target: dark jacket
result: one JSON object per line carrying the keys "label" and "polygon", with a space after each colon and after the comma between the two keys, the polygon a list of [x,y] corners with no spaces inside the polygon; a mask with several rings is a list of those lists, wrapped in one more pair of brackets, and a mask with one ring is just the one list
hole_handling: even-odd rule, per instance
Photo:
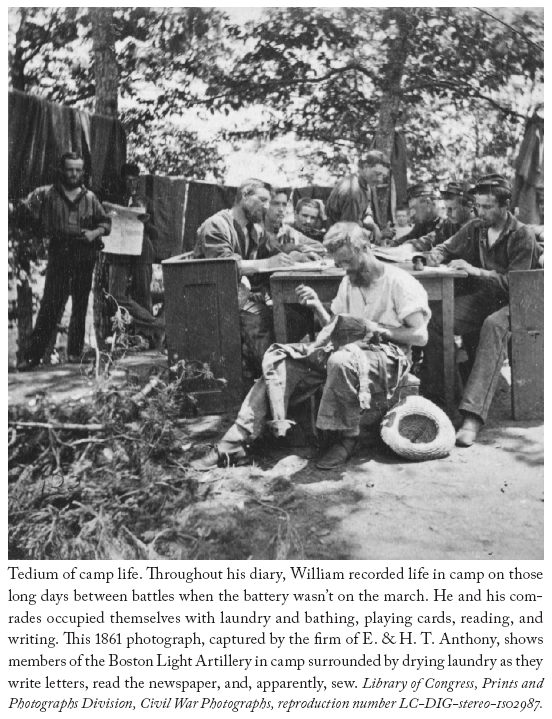
{"label": "dark jacket", "polygon": [[488,284],[495,295],[507,299],[509,291],[508,276],[509,271],[536,269],[539,265],[539,261],[542,251],[537,243],[534,232],[529,226],[523,225],[508,211],[508,218],[505,226],[495,243],[489,248],[488,243],[488,229],[482,225],[481,220],[477,218],[467,223],[452,237],[433,249],[430,256],[444,265],[454,259],[463,259],[475,267],[481,268],[486,271],[485,275],[480,281]]}
{"label": "dark jacket", "polygon": [[106,236],[111,232],[111,220],[94,194],[83,186],[74,201],[68,198],[61,183],[35,189],[26,199],[23,203],[36,224],[36,229],[46,238],[50,239],[49,252],[71,252],[81,255],[89,255],[97,250],[97,243],[90,243],[83,239],[82,230],[94,230],[102,227]]}

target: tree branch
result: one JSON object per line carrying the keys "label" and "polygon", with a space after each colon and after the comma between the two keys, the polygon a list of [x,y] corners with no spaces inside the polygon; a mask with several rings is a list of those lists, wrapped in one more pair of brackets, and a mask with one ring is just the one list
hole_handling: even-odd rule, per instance
{"label": "tree branch", "polygon": [[484,94],[468,84],[462,86],[449,81],[435,79],[430,82],[422,83],[415,85],[411,85],[402,89],[401,94],[404,95],[417,90],[439,86],[457,90],[461,88],[473,98],[477,98],[483,100],[491,105],[505,114],[525,121],[527,117],[509,108],[503,106],[491,97]]}
{"label": "tree branch", "polygon": [[[295,80],[275,80],[255,85],[255,92],[260,91],[274,89],[284,86],[287,87],[313,83],[320,83],[325,81],[336,75],[345,73],[351,70],[355,70],[360,72],[373,80],[372,73],[357,62],[340,68],[335,68],[328,71],[325,75],[311,78],[298,78]],[[239,84],[246,88],[251,88],[250,80],[245,80],[240,82],[234,90],[214,95],[204,100],[197,100],[190,103],[192,105],[208,104],[215,100],[231,97],[237,94],[240,89]]]}

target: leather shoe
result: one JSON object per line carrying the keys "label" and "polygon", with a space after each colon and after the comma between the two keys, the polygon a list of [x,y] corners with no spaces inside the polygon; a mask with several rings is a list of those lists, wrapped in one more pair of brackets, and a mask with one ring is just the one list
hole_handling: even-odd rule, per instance
{"label": "leather shoe", "polygon": [[482,420],[474,416],[475,417],[465,417],[462,426],[458,431],[456,435],[456,446],[463,447],[468,447],[472,446],[476,439],[480,429],[483,424]]}
{"label": "leather shoe", "polygon": [[358,444],[358,437],[345,437],[336,441],[316,464],[317,468],[322,469],[333,469],[339,467],[347,462],[353,454]]}
{"label": "leather shoe", "polygon": [[217,468],[223,468],[231,466],[235,464],[241,459],[246,458],[246,453],[243,448],[235,452],[230,453],[220,452],[219,451],[217,446],[213,446],[204,456],[190,462],[190,466],[197,471],[206,471]]}
{"label": "leather shoe", "polygon": [[34,369],[39,366],[39,362],[31,360],[27,360],[29,361],[24,361],[18,364],[16,368],[17,372],[28,372]]}

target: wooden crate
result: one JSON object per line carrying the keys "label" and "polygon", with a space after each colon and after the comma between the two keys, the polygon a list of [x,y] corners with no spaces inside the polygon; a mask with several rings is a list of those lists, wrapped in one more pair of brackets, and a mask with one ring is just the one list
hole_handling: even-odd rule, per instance
{"label": "wooden crate", "polygon": [[510,307],[512,338],[512,365],[511,369],[512,379],[512,412],[515,420],[536,420],[544,418],[544,270],[512,271],[509,275]]}
{"label": "wooden crate", "polygon": [[232,259],[202,259],[194,260],[181,256],[162,262],[165,292],[166,332],[170,366],[181,359],[208,364],[215,377],[226,379],[226,385],[212,380],[201,380],[188,385],[187,389],[195,394],[200,409],[205,412],[223,412],[240,404],[243,396],[240,323],[238,304],[238,274],[237,263]]}

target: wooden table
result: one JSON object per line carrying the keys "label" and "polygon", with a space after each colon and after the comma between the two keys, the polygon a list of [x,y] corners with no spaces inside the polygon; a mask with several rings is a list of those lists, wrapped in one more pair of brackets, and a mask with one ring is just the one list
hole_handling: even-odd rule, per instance
{"label": "wooden table", "polygon": [[[445,399],[448,412],[452,414],[455,410],[454,388],[455,384],[454,304],[454,278],[467,277],[465,272],[439,268],[414,271],[411,264],[403,263],[397,265],[419,280],[426,290],[430,301],[440,301],[442,305],[443,329],[443,338]],[[303,283],[314,289],[323,303],[329,302],[335,298],[340,283],[345,274],[343,270],[333,269],[322,271],[277,271],[271,275],[271,293],[273,302],[275,334],[277,342],[284,343],[288,341],[285,305],[297,303],[296,288]]]}

